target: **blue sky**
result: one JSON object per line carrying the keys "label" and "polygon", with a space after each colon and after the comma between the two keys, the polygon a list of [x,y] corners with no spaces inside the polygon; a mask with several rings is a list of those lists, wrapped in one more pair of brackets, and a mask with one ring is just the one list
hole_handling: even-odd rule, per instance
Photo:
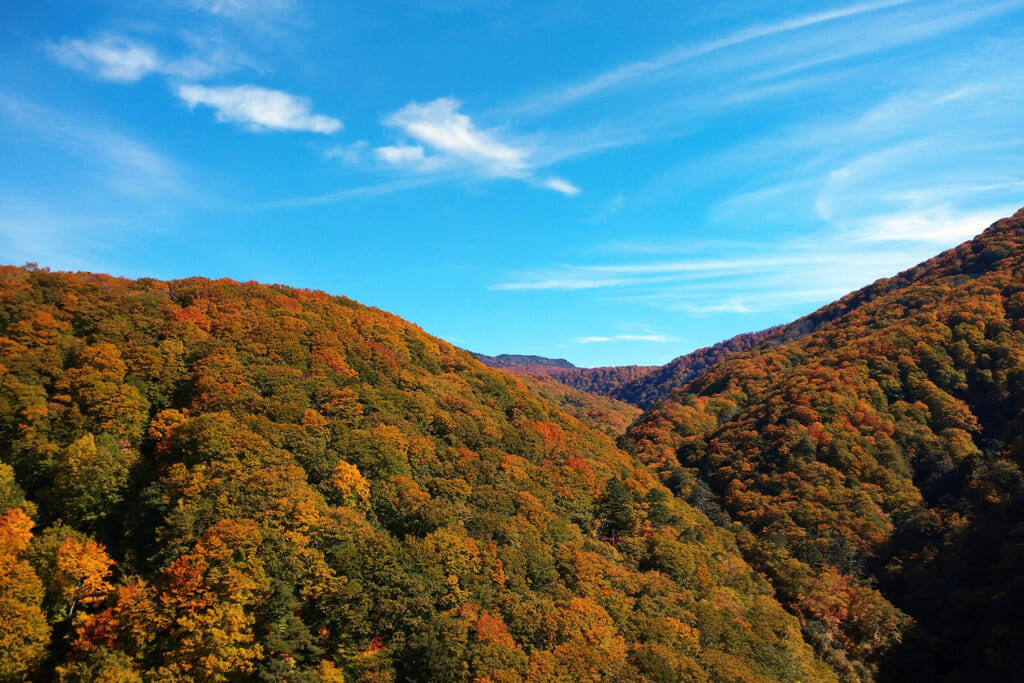
{"label": "blue sky", "polygon": [[787,322],[855,289],[921,261],[1024,205],[1024,1],[883,0],[876,2],[514,2],[510,0],[403,0],[356,3],[303,0],[153,0],[68,2],[6,2],[0,10],[0,262],[163,278],[203,275],[318,288],[394,312],[461,346],[485,353],[528,353],[567,358],[578,365],[657,364],[736,334]]}

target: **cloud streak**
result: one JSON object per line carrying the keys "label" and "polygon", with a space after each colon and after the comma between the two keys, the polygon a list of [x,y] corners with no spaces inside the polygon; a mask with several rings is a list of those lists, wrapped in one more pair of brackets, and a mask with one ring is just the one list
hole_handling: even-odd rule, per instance
{"label": "cloud streak", "polygon": [[880,2],[862,3],[839,9],[810,14],[779,22],[751,27],[712,41],[692,46],[680,46],[650,60],[644,60],[622,65],[584,82],[567,87],[561,91],[532,101],[521,108],[526,111],[548,111],[568,106],[580,101],[653,75],[692,59],[756,40],[842,19],[908,4],[914,0],[884,0]]}
{"label": "cloud streak", "polygon": [[233,18],[245,18],[255,15],[259,16],[281,14],[291,11],[295,3],[291,0],[191,0],[190,5],[196,9],[208,12],[215,15]]}
{"label": "cloud streak", "polygon": [[192,109],[198,106],[206,106],[215,110],[217,121],[240,123],[253,132],[272,131],[299,131],[329,134],[339,131],[344,125],[336,118],[312,113],[310,99],[283,92],[250,85],[217,87],[209,87],[198,85],[185,85],[178,88],[175,94]]}
{"label": "cloud streak", "polygon": [[50,52],[59,63],[78,71],[88,73],[100,79],[123,83],[135,82],[153,74],[160,73],[164,66],[163,61],[152,47],[135,43],[121,36],[107,35],[93,41],[77,40],[66,40],[49,46]]}
{"label": "cloud streak", "polygon": [[557,177],[550,177],[538,180],[534,177],[534,170],[537,166],[531,147],[506,138],[499,131],[480,129],[467,115],[460,112],[461,102],[453,98],[446,97],[425,103],[413,102],[386,117],[383,122],[386,126],[396,129],[410,141],[375,148],[374,153],[378,160],[388,165],[419,173],[434,173],[440,171],[460,171],[486,178],[508,178],[517,179],[573,197],[580,192],[579,188],[567,180]]}
{"label": "cloud streak", "polygon": [[[968,239],[1011,210],[1006,207],[963,213],[945,206],[933,210],[867,217],[845,233],[827,233],[769,243],[728,247],[716,246],[713,252],[698,249],[686,259],[664,260],[636,260],[642,252],[657,253],[664,245],[651,245],[650,250],[637,250],[633,244],[627,253],[634,260],[615,263],[558,266],[525,271],[508,280],[491,286],[491,290],[511,292],[570,292],[592,289],[609,301],[650,306],[663,310],[700,315],[725,314],[746,315],[780,310],[795,306],[821,305],[883,277],[890,276],[932,256],[939,247],[947,247]],[[898,241],[900,249],[891,248]]]}
{"label": "cloud streak", "polygon": [[149,201],[158,196],[166,195],[180,197],[189,193],[182,179],[182,171],[175,162],[143,142],[100,125],[78,121],[65,114],[19,98],[0,93],[0,121],[5,121],[22,135],[67,154],[83,159],[88,163],[90,179],[98,179],[110,189],[121,195]]}
{"label": "cloud streak", "polygon": [[94,39],[67,39],[46,45],[47,50],[56,61],[64,66],[99,79],[122,84],[134,83],[153,75],[191,80],[201,79],[234,70],[237,60],[228,58],[223,52],[202,57],[194,54],[178,59],[171,59],[164,56],[153,46],[116,34],[104,34]]}
{"label": "cloud streak", "polygon": [[[730,112],[741,111],[764,101],[790,99],[864,80],[866,93],[893,80],[877,71],[879,60],[889,59],[896,48],[917,49],[919,45],[1024,7],[1022,0],[1013,0],[970,7],[954,2],[921,3],[916,0],[891,0],[878,2],[866,2],[762,24],[701,43],[680,46],[652,58],[620,65],[595,77],[494,110],[490,115],[505,117],[544,117],[599,97],[606,99],[601,108],[579,108],[581,122],[601,110],[600,119],[586,124],[585,133],[567,131],[557,134],[540,154],[560,158],[590,154],[614,147],[667,142],[685,136]],[[583,145],[574,140],[582,135]]]}
{"label": "cloud streak", "polygon": [[[416,163],[431,169],[444,165],[463,165],[474,168],[494,177],[522,177],[526,174],[528,151],[498,139],[496,133],[478,129],[468,116],[459,112],[460,102],[452,98],[441,98],[427,103],[412,102],[386,118],[383,124],[398,129],[420,145],[377,148],[386,151],[383,156],[387,162],[403,164]],[[431,156],[427,157],[421,144],[431,148]]]}
{"label": "cloud streak", "polygon": [[666,335],[656,334],[619,334],[610,336],[597,336],[581,337],[576,339],[574,343],[581,344],[604,343],[615,342],[639,342],[662,343],[670,343],[676,341]]}

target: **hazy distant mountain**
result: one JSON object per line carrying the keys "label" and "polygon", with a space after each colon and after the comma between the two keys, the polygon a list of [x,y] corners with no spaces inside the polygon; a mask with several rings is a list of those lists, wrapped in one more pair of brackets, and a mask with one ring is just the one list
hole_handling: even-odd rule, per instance
{"label": "hazy distant mountain", "polygon": [[565,359],[553,359],[540,356],[530,355],[502,354],[495,356],[489,356],[473,352],[474,357],[481,362],[490,367],[508,369],[514,369],[524,367],[548,367],[572,369],[577,367]]}

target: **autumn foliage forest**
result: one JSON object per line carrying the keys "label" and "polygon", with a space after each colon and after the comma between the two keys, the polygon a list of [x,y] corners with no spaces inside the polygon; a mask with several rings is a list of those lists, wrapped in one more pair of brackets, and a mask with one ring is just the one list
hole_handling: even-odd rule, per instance
{"label": "autumn foliage forest", "polygon": [[800,618],[804,635],[843,678],[937,681],[1015,680],[1024,666],[1024,632],[1018,619],[1024,604],[1024,475],[1024,209],[973,240],[891,279],[880,281],[774,333],[758,349],[724,360],[644,416],[628,432],[628,447],[675,492],[721,524],[732,528],[743,556],[772,581],[777,599]]}
{"label": "autumn foliage forest", "polygon": [[835,680],[801,635],[799,621],[780,606],[768,581],[743,561],[733,536],[665,488],[637,458],[532,393],[518,380],[384,312],[318,292],[203,279],[163,282],[8,267],[2,271],[0,318],[0,544],[0,676],[1,680],[122,681],[260,680],[325,681]]}
{"label": "autumn foliage forest", "polygon": [[[12,267],[0,268],[0,681],[647,681],[756,682],[1013,680],[1024,665],[1024,577],[1024,210],[960,247],[786,326],[738,338],[661,368],[582,373],[592,393],[555,382],[559,367],[520,380],[385,312],[319,292],[203,278],[166,282]],[[592,395],[631,384],[639,389],[623,403]]]}

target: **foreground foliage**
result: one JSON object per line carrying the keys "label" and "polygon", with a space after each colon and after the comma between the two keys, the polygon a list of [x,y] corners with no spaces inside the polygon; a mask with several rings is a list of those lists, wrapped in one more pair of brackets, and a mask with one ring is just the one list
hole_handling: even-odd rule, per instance
{"label": "foreground foliage", "polygon": [[200,279],[164,282],[5,268],[0,280],[0,680],[123,681],[393,681],[829,681],[835,677],[802,639],[798,621],[776,603],[770,585],[743,561],[731,535],[662,487],[637,460],[501,373],[391,315],[318,292]]}

